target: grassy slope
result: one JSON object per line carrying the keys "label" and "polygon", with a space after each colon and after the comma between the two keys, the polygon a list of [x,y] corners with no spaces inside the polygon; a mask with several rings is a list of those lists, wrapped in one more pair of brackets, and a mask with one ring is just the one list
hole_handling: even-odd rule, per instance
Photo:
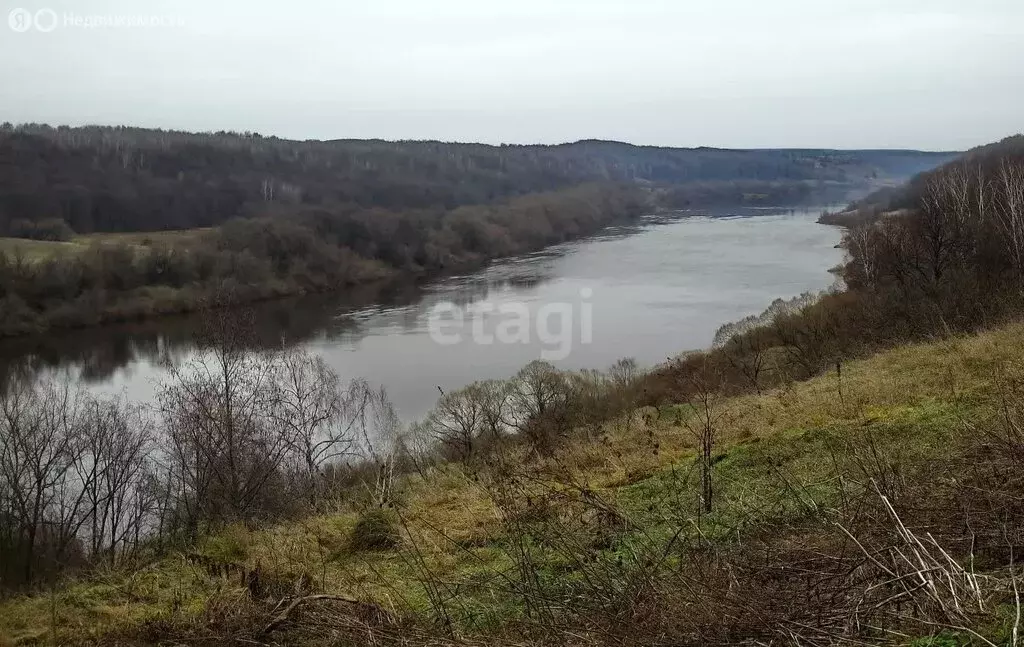
{"label": "grassy slope", "polygon": [[[909,466],[950,450],[964,420],[979,416],[993,394],[995,377],[1001,365],[1024,361],[1024,323],[974,337],[901,348],[844,366],[841,399],[835,374],[764,394],[728,400],[716,472],[717,510],[702,521],[700,532],[718,541],[741,541],[751,524],[791,520],[839,496],[834,473],[846,470],[850,456],[843,453],[843,442],[852,435],[872,434],[879,447]],[[273,598],[289,595],[305,574],[314,590],[372,600],[397,613],[431,615],[430,592],[421,583],[424,570],[435,574],[451,594],[448,607],[455,622],[471,631],[490,631],[524,613],[505,585],[512,564],[502,525],[485,480],[467,468],[453,466],[402,482],[403,550],[354,553],[347,542],[357,516],[352,508],[285,526],[256,531],[234,528],[206,541],[197,551],[214,560],[260,566]],[[694,510],[691,497],[698,486],[693,471],[694,441],[679,421],[687,415],[685,407],[668,407],[631,420],[610,422],[602,440],[576,446],[545,466],[563,477],[538,487],[538,496],[571,489],[567,482],[578,483],[619,507],[631,527],[612,548],[601,549],[597,559],[613,559],[634,538],[662,537]],[[147,622],[185,623],[199,619],[211,605],[245,597],[237,577],[215,577],[180,554],[130,573],[109,573],[66,585],[56,595],[59,631],[68,640]],[[0,602],[0,643],[30,644],[49,635],[50,601],[47,597],[26,597]],[[559,552],[539,550],[543,577],[563,578],[567,587],[573,586],[573,567]]]}

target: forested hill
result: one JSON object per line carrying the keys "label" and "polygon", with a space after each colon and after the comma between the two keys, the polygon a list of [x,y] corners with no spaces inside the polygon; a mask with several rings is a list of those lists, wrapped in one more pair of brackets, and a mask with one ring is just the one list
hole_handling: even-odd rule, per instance
{"label": "forested hill", "polygon": [[851,204],[845,214],[839,216],[840,221],[861,217],[873,217],[883,213],[916,207],[927,190],[932,179],[943,176],[948,173],[952,164],[967,169],[974,175],[983,175],[995,180],[1003,166],[1024,162],[1024,135],[1018,134],[993,143],[973,148],[955,160],[935,168],[925,169],[903,185],[876,190],[864,198]]}
{"label": "forested hill", "polygon": [[34,223],[64,220],[76,233],[168,230],[213,226],[235,217],[295,212],[311,208],[449,209],[595,181],[626,181],[667,188],[667,206],[683,206],[704,202],[797,199],[819,189],[858,189],[880,180],[896,180],[933,167],[952,157],[948,154],[902,151],[764,150],[684,149],[638,146],[615,142],[585,141],[554,146],[461,144],[432,141],[337,140],[331,141],[292,141],[250,133],[193,133],[121,127],[59,127],[3,124],[0,128],[0,235],[20,235]]}

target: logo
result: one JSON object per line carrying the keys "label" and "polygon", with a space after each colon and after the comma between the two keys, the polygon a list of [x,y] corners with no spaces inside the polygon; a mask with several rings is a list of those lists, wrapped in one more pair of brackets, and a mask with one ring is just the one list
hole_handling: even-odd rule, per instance
{"label": "logo", "polygon": [[28,10],[23,8],[15,8],[9,12],[8,19],[8,23],[11,30],[21,33],[27,32],[33,28],[37,31],[44,33],[48,33],[53,31],[57,28],[59,19],[57,14],[53,9],[45,8],[38,10],[34,14]]}
{"label": "logo", "polygon": [[21,8],[16,8],[10,11],[8,18],[8,22],[10,29],[16,32],[23,33],[32,28],[32,14],[28,10]]}

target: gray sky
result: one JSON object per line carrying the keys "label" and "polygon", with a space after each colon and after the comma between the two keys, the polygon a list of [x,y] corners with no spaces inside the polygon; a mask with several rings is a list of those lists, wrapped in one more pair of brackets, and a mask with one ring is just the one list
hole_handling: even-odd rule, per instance
{"label": "gray sky", "polygon": [[[123,124],[193,130],[251,130],[293,138],[403,138],[526,143],[598,138],[674,146],[766,147],[771,146],[966,148],[1024,130],[1024,0],[355,0],[267,2],[260,0],[0,0],[8,25],[0,25],[0,121]],[[131,22],[158,16],[160,25],[85,26],[85,22],[111,19]],[[19,21],[18,8],[27,11],[29,22]]]}

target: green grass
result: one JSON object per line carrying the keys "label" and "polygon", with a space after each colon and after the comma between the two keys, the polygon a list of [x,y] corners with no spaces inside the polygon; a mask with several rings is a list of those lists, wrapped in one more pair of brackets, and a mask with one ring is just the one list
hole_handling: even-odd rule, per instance
{"label": "green grass", "polygon": [[[943,454],[955,440],[959,422],[974,411],[946,402],[925,399],[919,405],[872,412],[861,419],[834,421],[822,426],[786,429],[765,438],[757,437],[721,448],[714,458],[715,511],[703,519],[703,536],[731,541],[742,539],[745,528],[759,528],[766,524],[785,524],[826,513],[839,504],[843,487],[850,487],[835,477],[839,474],[862,481],[871,476],[863,474],[861,460],[872,454],[891,464],[918,465]],[[646,529],[657,528],[662,536],[697,511],[696,487],[700,477],[692,457],[670,466],[642,481],[620,488],[617,499],[630,516]]]}
{"label": "green grass", "polygon": [[140,249],[159,244],[175,245],[180,244],[186,245],[194,243],[211,230],[206,227],[186,230],[171,231],[116,233],[98,233],[75,236],[71,241],[43,241],[19,238],[0,237],[0,252],[12,256],[19,256],[31,262],[37,262],[60,256],[79,254],[98,244],[121,244]]}
{"label": "green grass", "polygon": [[57,256],[80,253],[84,246],[72,241],[64,242],[41,241],[17,238],[0,238],[0,253],[13,257],[20,257],[31,262],[35,262]]}
{"label": "green grass", "polygon": [[74,242],[86,245],[96,243],[117,243],[129,245],[146,246],[157,244],[173,244],[193,242],[210,232],[213,228],[194,228],[192,229],[166,231],[144,232],[107,233],[89,234],[75,237]]}
{"label": "green grass", "polygon": [[[835,374],[760,395],[743,396],[723,402],[726,414],[715,456],[715,511],[698,518],[694,439],[668,408],[658,422],[610,421],[603,442],[579,443],[547,462],[528,464],[533,479],[524,491],[535,501],[554,501],[549,508],[522,502],[528,550],[537,568],[537,585],[552,595],[574,596],[585,589],[589,571],[630,559],[646,545],[663,545],[674,536],[730,544],[767,527],[822,522],[851,489],[886,478],[887,470],[898,465],[903,475],[928,469],[931,461],[955,451],[965,422],[985,415],[1003,366],[1024,363],[1024,325],[1018,324],[973,337],[903,347],[844,366],[841,399]],[[297,523],[256,530],[234,527],[200,542],[195,550],[212,559],[261,568],[275,597],[294,594],[296,583],[308,578],[316,590],[371,601],[395,613],[437,619],[442,610],[462,631],[495,631],[528,613],[509,581],[518,581],[515,538],[490,494],[487,475],[452,464],[425,476],[409,476],[399,483],[400,544],[396,549],[354,550],[350,541],[361,514],[355,505]],[[178,553],[137,571],[104,573],[68,583],[57,594],[59,634],[68,641],[157,620],[180,624],[199,620],[212,600],[243,594],[240,582],[212,575]],[[30,644],[48,635],[50,600],[43,595],[0,601],[0,643]],[[611,523],[582,515],[578,488],[583,488],[619,511],[622,519]],[[551,527],[561,529],[588,554],[586,567],[549,535]],[[920,639],[919,644],[951,645],[949,634]]]}

